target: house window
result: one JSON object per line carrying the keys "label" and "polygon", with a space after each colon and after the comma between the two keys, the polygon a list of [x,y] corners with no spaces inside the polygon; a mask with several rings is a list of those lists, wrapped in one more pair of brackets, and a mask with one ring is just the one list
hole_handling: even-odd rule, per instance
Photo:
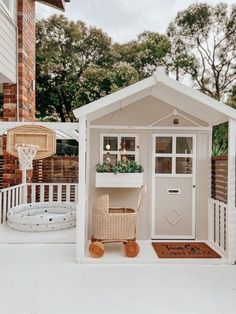
{"label": "house window", "polygon": [[101,140],[100,161],[101,163],[106,162],[111,163],[112,165],[116,165],[117,161],[123,160],[124,161],[129,160],[138,161],[138,139],[137,135],[131,134],[114,134],[108,133],[110,134],[101,134]]}
{"label": "house window", "polygon": [[12,17],[13,15],[13,0],[0,0],[0,3],[7,13]]}

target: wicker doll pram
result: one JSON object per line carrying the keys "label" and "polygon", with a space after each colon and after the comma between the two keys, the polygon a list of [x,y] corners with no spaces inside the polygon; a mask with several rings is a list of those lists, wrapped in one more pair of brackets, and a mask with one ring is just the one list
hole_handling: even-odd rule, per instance
{"label": "wicker doll pram", "polygon": [[89,248],[90,255],[93,257],[101,257],[104,253],[104,243],[115,242],[123,242],[125,255],[129,257],[134,257],[138,255],[139,251],[139,246],[136,241],[136,229],[138,213],[141,203],[142,193],[143,195],[143,187],[139,194],[137,209],[131,208],[123,208],[125,207],[117,208],[113,208],[109,207],[109,195],[107,194],[100,196],[95,202],[93,208],[93,212],[92,216],[93,222],[93,235],[91,240],[92,242]]}

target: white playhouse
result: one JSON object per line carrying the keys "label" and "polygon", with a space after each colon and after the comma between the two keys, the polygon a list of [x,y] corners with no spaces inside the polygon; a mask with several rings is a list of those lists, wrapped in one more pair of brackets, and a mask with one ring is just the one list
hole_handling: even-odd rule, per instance
{"label": "white playhouse", "polygon": [[[7,213],[15,210],[16,205],[23,207],[24,219],[28,209],[27,204],[42,203],[49,202],[54,216],[58,202],[62,204],[57,209],[68,216],[73,205],[77,205],[76,229],[62,230],[52,232],[18,232],[17,239],[21,244],[36,238],[35,242],[63,242],[76,243],[76,260],[81,263],[164,263],[168,262],[219,263],[236,263],[236,227],[235,182],[236,128],[236,111],[229,107],[207,96],[172,79],[164,73],[163,67],[159,69],[150,77],[78,109],[73,112],[80,123],[0,123],[1,134],[6,134],[7,130],[23,125],[43,126],[55,132],[57,138],[73,138],[79,141],[79,185],[56,183],[33,184],[25,182],[21,185],[1,190],[0,195],[1,212],[0,241],[9,243],[12,233],[6,227]],[[212,127],[224,122],[229,122],[228,181],[228,202],[224,203],[211,198],[211,163]],[[178,250],[182,250],[181,243],[187,247],[191,244],[205,243],[209,246],[204,259],[200,256],[194,259],[182,258],[160,258],[153,246],[163,244],[172,252],[170,246],[178,243]],[[208,257],[209,250],[213,250],[217,254]],[[133,255],[134,243],[136,251]]]}
{"label": "white playhouse", "polygon": [[[172,241],[205,242],[221,254],[221,259],[210,260],[217,263],[225,262],[236,263],[236,219],[235,196],[236,110],[172,79],[165,74],[164,70],[161,66],[152,76],[130,86],[75,110],[74,114],[79,120],[79,187],[77,221],[77,261],[82,262],[166,262],[168,259],[158,259],[150,242]],[[89,255],[88,247],[94,231],[94,221],[93,212],[96,199],[108,194],[111,207],[136,208],[141,185],[146,187],[138,214],[136,233],[136,239],[141,249],[137,257],[130,259],[120,253],[119,244],[105,244],[105,253],[100,259],[95,259]],[[211,166],[212,126],[229,121],[228,186],[228,200],[227,204],[211,199]],[[103,167],[106,162],[115,164],[124,159],[141,163],[144,173],[106,173]]]}

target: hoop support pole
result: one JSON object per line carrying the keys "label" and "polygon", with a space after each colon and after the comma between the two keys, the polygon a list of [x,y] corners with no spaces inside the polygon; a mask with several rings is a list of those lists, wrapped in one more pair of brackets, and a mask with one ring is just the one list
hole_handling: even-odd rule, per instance
{"label": "hoop support pole", "polygon": [[23,204],[26,204],[27,202],[27,184],[26,186],[27,180],[27,170],[22,170],[22,176],[23,192],[23,196],[22,194],[23,200]]}

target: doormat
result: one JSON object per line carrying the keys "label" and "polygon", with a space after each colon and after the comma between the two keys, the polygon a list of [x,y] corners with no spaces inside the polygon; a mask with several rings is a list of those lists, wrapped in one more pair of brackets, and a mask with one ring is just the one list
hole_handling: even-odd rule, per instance
{"label": "doormat", "polygon": [[152,242],[152,245],[156,253],[159,258],[220,258],[222,257],[205,243],[203,242]]}

